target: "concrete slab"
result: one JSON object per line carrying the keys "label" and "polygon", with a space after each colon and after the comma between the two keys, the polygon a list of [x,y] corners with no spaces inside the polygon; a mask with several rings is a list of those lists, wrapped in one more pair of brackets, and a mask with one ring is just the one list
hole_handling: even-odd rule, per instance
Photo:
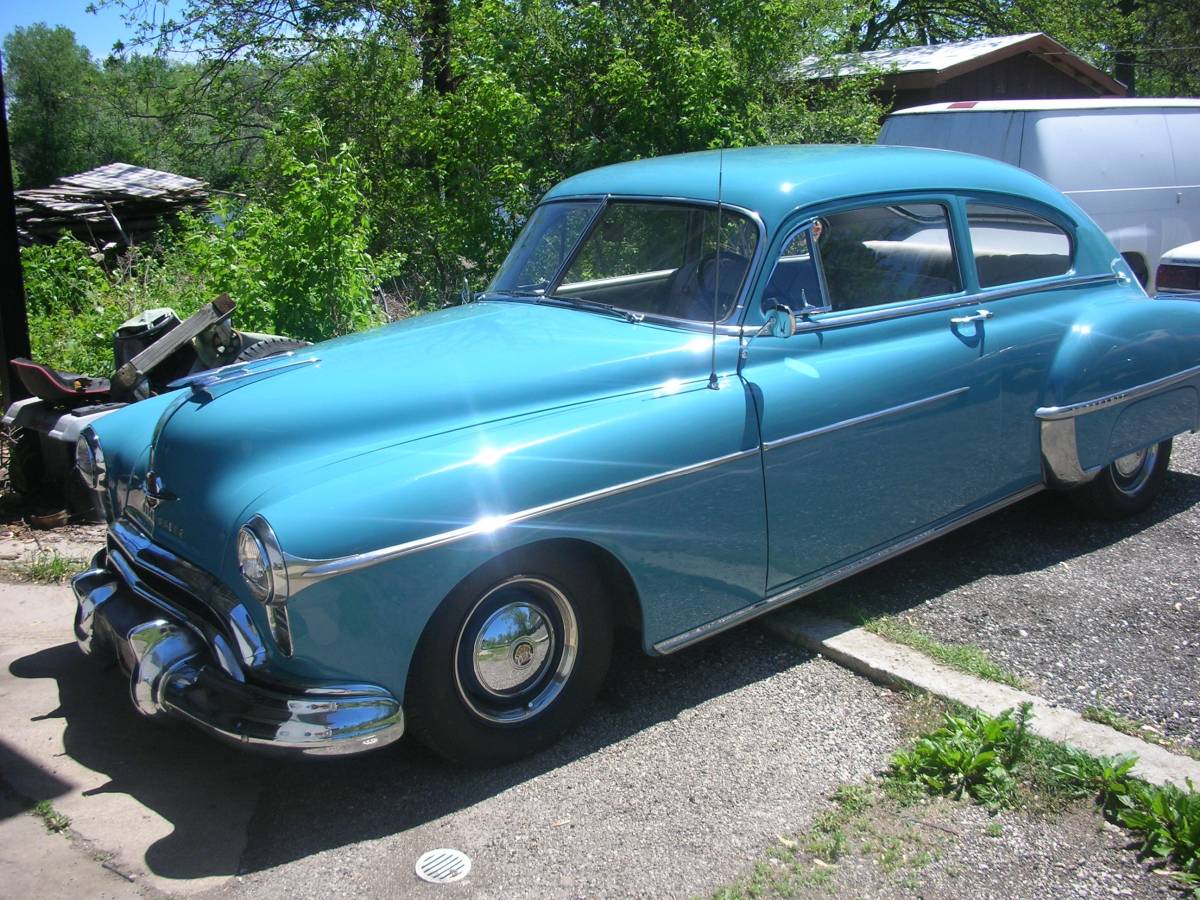
{"label": "concrete slab", "polygon": [[48,800],[72,821],[72,830],[112,857],[116,866],[160,890],[176,894],[212,889],[237,872],[249,822],[257,801],[266,761],[218,744],[183,726],[147,727],[129,703],[123,676],[114,668],[98,671],[78,650],[70,634],[74,605],[69,588],[0,583],[0,620],[6,624],[0,643],[0,775],[16,794],[31,801]]}
{"label": "concrete slab", "polygon": [[122,900],[145,896],[147,892],[135,881],[130,881],[103,865],[103,857],[96,859],[86,853],[87,848],[77,846],[67,834],[50,834],[39,820],[26,812],[11,798],[0,796],[0,878],[3,884],[3,895],[10,897],[35,897],[44,900],[74,900],[83,896],[95,900]]}
{"label": "concrete slab", "polygon": [[939,664],[911,648],[896,644],[845,622],[815,614],[801,607],[791,607],[761,620],[764,626],[776,635],[818,653],[876,681],[914,687],[994,715],[1027,702],[1033,705],[1032,731],[1045,738],[1067,744],[1098,757],[1133,753],[1139,757],[1133,773],[1151,784],[1171,784],[1187,789],[1187,779],[1200,786],[1200,763],[1086,719],[1073,711],[1052,705],[1035,695],[976,677]]}

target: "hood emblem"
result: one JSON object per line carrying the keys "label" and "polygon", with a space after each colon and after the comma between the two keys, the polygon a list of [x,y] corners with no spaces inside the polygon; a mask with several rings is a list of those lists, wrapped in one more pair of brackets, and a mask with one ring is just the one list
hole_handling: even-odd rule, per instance
{"label": "hood emblem", "polygon": [[163,479],[151,469],[146,476],[144,485],[146,502],[150,509],[156,509],[161,502],[177,500],[177,496],[166,489]]}

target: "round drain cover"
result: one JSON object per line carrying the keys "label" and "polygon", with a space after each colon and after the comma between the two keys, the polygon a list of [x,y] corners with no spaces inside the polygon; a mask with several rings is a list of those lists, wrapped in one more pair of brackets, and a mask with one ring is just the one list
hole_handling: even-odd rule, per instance
{"label": "round drain cover", "polygon": [[415,872],[422,880],[433,883],[449,883],[461,880],[469,874],[471,867],[471,861],[463,852],[454,849],[442,848],[426,852],[416,861]]}

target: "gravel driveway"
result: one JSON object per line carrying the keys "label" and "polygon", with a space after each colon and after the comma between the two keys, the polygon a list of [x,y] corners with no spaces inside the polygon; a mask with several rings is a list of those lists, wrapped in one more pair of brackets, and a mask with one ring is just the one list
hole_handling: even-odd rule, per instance
{"label": "gravel driveway", "polygon": [[[250,826],[242,877],[221,893],[238,897],[379,895],[390,884],[396,894],[490,897],[612,896],[687,896],[707,892],[741,874],[779,834],[805,827],[840,782],[860,779],[879,769],[902,739],[909,701],[752,628],[742,628],[663,662],[622,651],[595,711],[567,740],[536,758],[496,770],[468,771],[449,766],[410,746],[329,766],[281,766],[268,781]],[[411,870],[420,852],[439,847],[459,847],[474,860],[470,878],[453,887],[417,884]]]}
{"label": "gravel driveway", "polygon": [[852,605],[869,614],[899,613],[920,630],[945,642],[982,646],[1001,665],[1028,681],[1036,694],[1079,711],[1092,704],[1104,704],[1129,718],[1145,721],[1186,746],[1200,747],[1200,552],[1200,435],[1176,438],[1169,475],[1154,507],[1142,516],[1114,523],[1082,517],[1061,497],[1046,492],[814,596],[809,602],[819,603],[835,613]]}

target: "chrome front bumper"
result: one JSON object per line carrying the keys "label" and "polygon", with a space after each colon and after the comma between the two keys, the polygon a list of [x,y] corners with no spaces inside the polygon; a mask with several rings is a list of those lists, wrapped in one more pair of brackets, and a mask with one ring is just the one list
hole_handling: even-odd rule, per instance
{"label": "chrome front bumper", "polygon": [[137,710],[148,717],[173,716],[187,720],[213,736],[235,743],[305,755],[349,754],[377,749],[402,737],[405,719],[399,702],[380,686],[358,684],[279,688],[240,680],[218,665],[201,632],[133,591],[108,565],[106,550],[99,552],[89,569],[71,581],[77,602],[75,636],[85,655],[104,661],[114,656],[130,679],[131,698]]}

